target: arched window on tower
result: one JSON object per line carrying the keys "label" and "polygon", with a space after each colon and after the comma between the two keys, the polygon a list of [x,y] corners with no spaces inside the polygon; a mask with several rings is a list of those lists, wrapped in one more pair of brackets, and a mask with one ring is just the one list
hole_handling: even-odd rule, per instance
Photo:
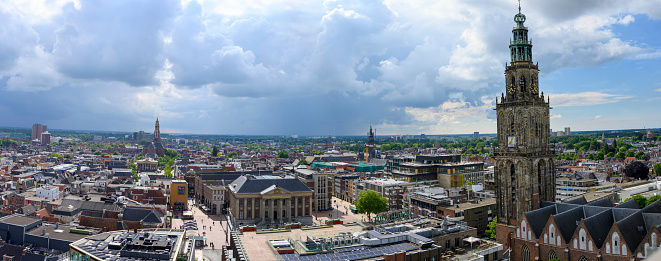
{"label": "arched window on tower", "polygon": [[526,91],[526,83],[524,75],[523,77],[522,75],[519,81],[519,85],[520,85],[521,92],[525,93]]}
{"label": "arched window on tower", "polygon": [[512,163],[510,167],[511,187],[511,200],[510,213],[509,217],[516,217],[517,215],[516,203],[517,199],[516,173],[515,169],[515,165]]}

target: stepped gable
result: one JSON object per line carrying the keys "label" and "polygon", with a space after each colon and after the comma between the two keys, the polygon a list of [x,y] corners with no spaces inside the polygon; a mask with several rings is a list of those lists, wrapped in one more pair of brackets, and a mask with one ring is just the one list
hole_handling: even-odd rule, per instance
{"label": "stepped gable", "polygon": [[634,214],[633,214],[618,222],[617,221],[617,226],[618,226],[623,238],[627,244],[627,247],[633,252],[638,246],[647,233],[648,229],[645,225],[642,211],[640,211]]}
{"label": "stepped gable", "polygon": [[578,223],[581,219],[585,218],[583,208],[581,207],[577,207],[554,216],[554,219],[557,225],[557,226],[566,242],[569,242],[573,235]]}
{"label": "stepped gable", "polygon": [[640,207],[636,200],[630,200],[613,207],[616,208],[621,208],[636,209],[640,209]]}
{"label": "stepped gable", "polygon": [[589,232],[592,237],[597,249],[600,249],[608,236],[609,228],[613,225],[614,221],[613,216],[612,209],[608,209],[583,220]]}
{"label": "stepped gable", "polygon": [[545,207],[532,211],[525,213],[525,215],[531,227],[537,238],[539,238],[550,216],[556,214],[556,209],[554,205],[549,206]]}

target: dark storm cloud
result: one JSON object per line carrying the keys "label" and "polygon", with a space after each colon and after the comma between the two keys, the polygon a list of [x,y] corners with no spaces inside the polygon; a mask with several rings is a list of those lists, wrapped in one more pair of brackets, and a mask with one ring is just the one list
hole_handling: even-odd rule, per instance
{"label": "dark storm cloud", "polygon": [[120,0],[114,1],[81,1],[79,10],[72,4],[67,4],[63,9],[64,24],[57,30],[57,38],[53,52],[55,56],[55,64],[61,73],[72,78],[83,79],[98,79],[108,81],[117,81],[136,86],[155,84],[154,75],[163,65],[165,58],[162,54],[163,44],[163,35],[168,33],[173,19],[179,12],[180,5],[178,1],[169,0],[136,1]]}

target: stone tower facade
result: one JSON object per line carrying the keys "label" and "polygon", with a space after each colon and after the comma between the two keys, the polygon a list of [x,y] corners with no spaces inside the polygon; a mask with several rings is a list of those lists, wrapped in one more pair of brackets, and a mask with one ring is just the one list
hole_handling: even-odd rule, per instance
{"label": "stone tower facade", "polygon": [[158,118],[156,120],[154,133],[153,142],[161,142],[160,131],[160,126]]}
{"label": "stone tower facade", "polygon": [[371,161],[375,156],[375,133],[373,130],[371,125],[370,124],[370,129],[368,133],[368,143],[366,146],[366,153],[365,155],[366,163],[372,162]]}
{"label": "stone tower facade", "polygon": [[496,100],[498,149],[495,154],[495,174],[497,206],[496,212],[498,220],[497,237],[498,241],[505,244],[505,249],[511,245],[515,225],[525,212],[539,208],[541,201],[555,201],[555,168],[554,164],[555,154],[549,149],[550,133],[549,101],[545,101],[543,93],[539,93],[538,77],[539,67],[532,62],[532,43],[528,36],[528,29],[523,25],[526,19],[519,6],[519,13],[515,15],[514,20],[516,24],[512,31],[513,37],[509,45],[511,57],[511,62],[505,68],[506,94],[502,95],[500,101]]}

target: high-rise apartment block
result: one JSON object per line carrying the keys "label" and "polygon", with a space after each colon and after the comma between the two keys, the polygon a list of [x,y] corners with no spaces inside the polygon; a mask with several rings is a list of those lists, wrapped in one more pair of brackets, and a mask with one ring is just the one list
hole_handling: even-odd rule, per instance
{"label": "high-rise apartment block", "polygon": [[34,124],[32,128],[32,134],[31,139],[34,140],[41,140],[41,137],[42,133],[47,131],[47,127],[46,125],[38,124]]}

